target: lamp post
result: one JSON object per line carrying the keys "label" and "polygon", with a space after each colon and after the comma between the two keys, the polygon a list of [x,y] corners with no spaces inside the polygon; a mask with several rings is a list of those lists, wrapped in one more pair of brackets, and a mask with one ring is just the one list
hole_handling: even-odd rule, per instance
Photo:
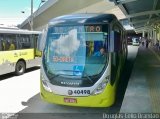
{"label": "lamp post", "polygon": [[[31,14],[29,19],[28,17],[28,22],[30,26],[30,30],[33,30],[33,18],[34,20],[33,11],[33,0],[31,0]],[[43,3],[47,1],[45,0],[41,0],[41,1],[37,10],[40,8],[41,3]],[[24,14],[25,12],[26,11],[22,11],[20,12]]]}
{"label": "lamp post", "polygon": [[[34,18],[33,13],[33,0],[31,0],[31,20],[30,24],[31,26],[31,30],[33,30],[33,16]],[[41,3],[46,2],[46,0],[41,0],[41,2],[39,6],[40,8]],[[39,8],[38,7],[38,9],[39,9]]]}
{"label": "lamp post", "polygon": [[33,0],[31,0],[31,23],[30,21],[31,25],[31,30],[33,30]]}

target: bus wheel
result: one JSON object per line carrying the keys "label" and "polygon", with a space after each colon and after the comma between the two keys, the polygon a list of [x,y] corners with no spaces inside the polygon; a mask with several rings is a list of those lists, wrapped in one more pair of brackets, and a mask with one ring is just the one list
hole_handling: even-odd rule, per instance
{"label": "bus wheel", "polygon": [[16,75],[21,75],[25,72],[26,68],[25,62],[23,61],[18,61],[16,65],[15,72]]}

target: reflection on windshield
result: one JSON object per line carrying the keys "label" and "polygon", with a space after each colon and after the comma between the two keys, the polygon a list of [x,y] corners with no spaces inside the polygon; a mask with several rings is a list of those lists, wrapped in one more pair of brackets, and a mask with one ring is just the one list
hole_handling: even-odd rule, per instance
{"label": "reflection on windshield", "polygon": [[70,56],[75,52],[77,51],[80,46],[80,42],[77,38],[77,30],[75,29],[71,30],[67,33],[69,34],[63,35],[59,35],[61,36],[57,39],[52,41],[51,44],[50,51],[54,52],[52,51],[54,51],[55,54],[53,55],[60,56]]}

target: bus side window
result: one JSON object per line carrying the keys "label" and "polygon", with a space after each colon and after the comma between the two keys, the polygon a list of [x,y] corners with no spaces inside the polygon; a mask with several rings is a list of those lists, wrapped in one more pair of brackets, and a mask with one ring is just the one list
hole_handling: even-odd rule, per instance
{"label": "bus side window", "polygon": [[0,39],[0,51],[2,51],[3,43],[2,45],[1,37]]}
{"label": "bus side window", "polygon": [[3,45],[4,47],[4,40],[2,35],[0,35],[0,51],[3,51],[4,50]]}
{"label": "bus side window", "polygon": [[31,37],[28,35],[21,35],[19,40],[19,44],[21,49],[26,49],[31,48]]}
{"label": "bus side window", "polygon": [[30,48],[36,48],[36,44],[37,40],[36,35],[32,34],[31,36],[30,34],[30,39],[29,44],[30,42]]}
{"label": "bus side window", "polygon": [[6,50],[6,43],[4,39],[1,39],[1,50],[4,51]]}
{"label": "bus side window", "polygon": [[5,39],[6,37],[6,42],[5,46],[6,44],[5,49],[8,50],[16,50],[16,43],[17,45],[16,40],[16,36],[14,35],[6,35]]}

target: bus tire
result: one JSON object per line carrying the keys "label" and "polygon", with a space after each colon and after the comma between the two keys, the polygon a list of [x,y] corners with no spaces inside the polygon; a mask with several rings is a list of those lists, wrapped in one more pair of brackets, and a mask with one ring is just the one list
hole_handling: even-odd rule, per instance
{"label": "bus tire", "polygon": [[18,61],[15,68],[15,74],[17,75],[21,75],[25,72],[26,68],[25,62],[23,61]]}

